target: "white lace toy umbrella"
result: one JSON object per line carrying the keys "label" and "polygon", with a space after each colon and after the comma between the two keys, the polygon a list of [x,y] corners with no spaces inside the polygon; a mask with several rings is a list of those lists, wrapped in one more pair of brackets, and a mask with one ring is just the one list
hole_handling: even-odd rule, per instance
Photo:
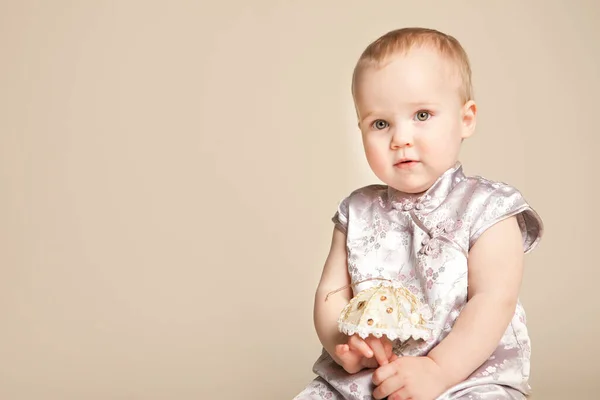
{"label": "white lace toy umbrella", "polygon": [[342,311],[338,320],[338,327],[340,332],[350,335],[357,334],[363,339],[370,335],[377,337],[387,336],[392,341],[397,339],[404,341],[410,338],[428,340],[431,336],[431,330],[429,324],[431,317],[431,312],[428,306],[424,305],[408,290],[400,284],[386,281],[376,286],[363,290],[356,295]]}

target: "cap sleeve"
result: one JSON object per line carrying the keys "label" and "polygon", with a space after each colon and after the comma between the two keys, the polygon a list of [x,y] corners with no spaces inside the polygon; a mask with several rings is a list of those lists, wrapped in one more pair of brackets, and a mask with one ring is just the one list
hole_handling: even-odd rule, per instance
{"label": "cap sleeve", "polygon": [[479,194],[478,198],[474,199],[473,214],[474,216],[470,231],[469,249],[473,246],[479,237],[488,229],[495,224],[512,216],[516,216],[522,235],[524,252],[527,253],[533,250],[537,245],[541,239],[543,232],[543,222],[540,217],[526,201],[520,192],[516,189],[508,185],[493,184],[495,189],[484,194]]}
{"label": "cap sleeve", "polygon": [[347,234],[348,221],[349,209],[349,197],[346,197],[339,203],[338,208],[335,214],[332,219],[332,220],[335,225],[335,227],[342,231],[343,233]]}

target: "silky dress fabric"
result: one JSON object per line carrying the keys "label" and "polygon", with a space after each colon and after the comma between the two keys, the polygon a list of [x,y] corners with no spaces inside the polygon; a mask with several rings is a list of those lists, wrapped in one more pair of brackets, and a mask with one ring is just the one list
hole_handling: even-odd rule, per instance
{"label": "silky dress fabric", "polygon": [[[484,231],[500,221],[515,215],[522,234],[524,252],[528,253],[535,248],[542,236],[543,223],[518,190],[504,183],[491,181],[478,176],[465,177],[461,163],[457,163],[437,180],[426,193],[418,196],[403,193],[384,185],[372,185],[358,189],[342,200],[333,218],[336,227],[345,233],[348,255],[348,267],[354,294],[380,282],[376,280],[362,282],[372,277],[400,281],[422,302],[427,303],[432,310],[433,334],[429,341],[411,339],[394,345],[394,353],[400,356],[424,356],[448,334],[467,300],[467,261],[469,250]],[[492,356],[466,380],[451,388],[439,396],[437,400],[471,399],[475,400],[524,399],[530,392],[529,382],[531,349],[524,309],[519,301],[512,319]],[[355,374],[347,374],[324,350],[312,369],[318,375],[295,399],[350,399],[371,400],[374,388],[372,381],[373,368]]]}

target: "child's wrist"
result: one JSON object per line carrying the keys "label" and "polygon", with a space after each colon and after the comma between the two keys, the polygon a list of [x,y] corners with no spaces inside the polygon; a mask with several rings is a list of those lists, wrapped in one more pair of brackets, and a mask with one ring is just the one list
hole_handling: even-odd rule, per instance
{"label": "child's wrist", "polygon": [[430,354],[426,356],[436,364],[440,371],[441,376],[443,381],[443,386],[447,389],[463,381],[464,379],[459,372],[461,370],[451,363],[447,363],[440,359],[434,354]]}

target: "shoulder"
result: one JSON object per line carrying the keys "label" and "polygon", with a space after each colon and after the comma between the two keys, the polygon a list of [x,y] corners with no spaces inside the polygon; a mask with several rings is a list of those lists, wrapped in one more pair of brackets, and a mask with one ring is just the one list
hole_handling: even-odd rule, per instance
{"label": "shoulder", "polygon": [[381,203],[387,201],[388,186],[379,184],[374,184],[359,188],[354,190],[339,202],[340,207],[347,210],[352,207],[363,207],[369,204],[373,204],[374,202]]}
{"label": "shoulder", "polygon": [[485,195],[489,195],[493,193],[506,193],[504,194],[518,193],[517,189],[509,184],[504,182],[491,180],[481,176],[468,176],[456,187],[466,189],[468,193],[474,196]]}
{"label": "shoulder", "polygon": [[388,185],[376,184],[372,184],[354,190],[346,197],[350,200],[369,199],[376,199],[384,197],[387,197],[388,189]]}
{"label": "shoulder", "polygon": [[513,210],[518,214],[518,207],[529,207],[522,193],[515,187],[505,182],[495,181],[479,176],[472,176],[464,180],[464,192],[467,202],[467,208],[471,211],[480,211],[499,212]]}
{"label": "shoulder", "polygon": [[490,180],[480,176],[473,176],[467,178],[457,186],[456,190],[461,194],[464,216],[470,231],[470,246],[489,228],[499,222],[511,217],[516,217],[523,235],[525,252],[529,252],[536,246],[540,239],[543,231],[543,223],[540,217],[527,201],[521,192],[513,186],[503,182]]}
{"label": "shoulder", "polygon": [[345,233],[347,232],[348,225],[355,215],[364,215],[374,204],[381,205],[385,204],[387,198],[388,186],[379,184],[375,184],[362,187],[354,190],[339,202],[337,210],[333,218],[334,223]]}

